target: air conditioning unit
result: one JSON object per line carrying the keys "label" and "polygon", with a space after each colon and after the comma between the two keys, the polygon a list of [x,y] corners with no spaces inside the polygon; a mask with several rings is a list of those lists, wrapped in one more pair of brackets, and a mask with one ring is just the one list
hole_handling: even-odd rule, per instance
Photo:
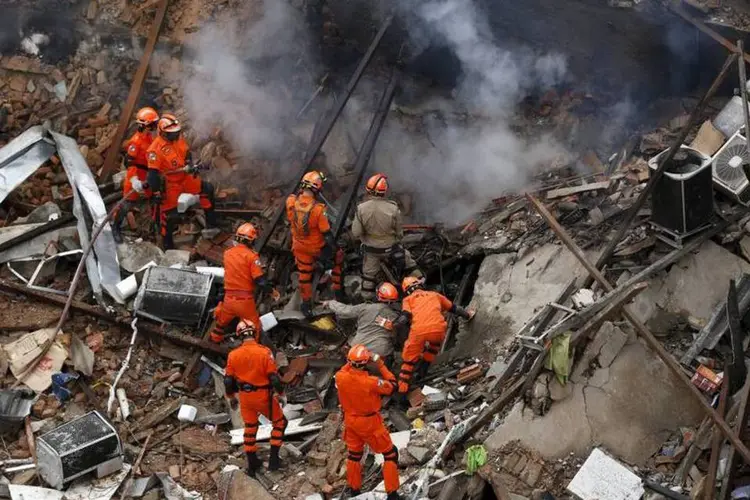
{"label": "air conditioning unit", "polygon": [[744,205],[750,204],[750,185],[743,168],[743,164],[750,164],[750,152],[747,147],[747,138],[737,131],[712,158],[713,183],[724,193]]}

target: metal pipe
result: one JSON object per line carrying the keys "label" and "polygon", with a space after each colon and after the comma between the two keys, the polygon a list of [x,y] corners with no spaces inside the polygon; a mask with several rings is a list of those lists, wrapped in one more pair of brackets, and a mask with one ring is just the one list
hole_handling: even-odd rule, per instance
{"label": "metal pipe", "polygon": [[[743,113],[745,125],[745,133],[748,150],[750,150],[750,113],[748,109],[747,80],[745,59],[738,57],[739,74],[740,82],[740,92],[743,104]],[[737,43],[737,49],[739,54],[744,54],[744,47],[743,40],[739,39]]]}
{"label": "metal pipe", "polygon": [[[293,194],[306,172],[308,171],[331,131],[367,67],[371,61],[375,51],[379,45],[392,22],[393,16],[389,15],[383,23],[348,83],[342,99],[338,101],[324,128],[320,134],[315,134],[306,155],[304,163],[297,176],[291,189],[288,194]],[[261,252],[269,240],[271,235],[281,219],[284,212],[283,202],[273,215],[269,225],[256,243],[256,251]]]}

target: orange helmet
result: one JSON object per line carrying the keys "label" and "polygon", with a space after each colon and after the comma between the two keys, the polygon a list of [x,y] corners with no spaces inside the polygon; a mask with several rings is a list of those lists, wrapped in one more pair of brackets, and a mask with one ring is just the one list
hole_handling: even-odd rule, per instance
{"label": "orange helmet", "polygon": [[175,140],[181,131],[181,123],[174,115],[170,114],[163,114],[158,123],[158,130],[163,136],[169,140]]}
{"label": "orange helmet", "polygon": [[370,352],[367,347],[361,344],[357,344],[352,347],[349,351],[347,357],[348,360],[351,364],[360,366],[365,365],[371,360],[372,356]]}
{"label": "orange helmet", "polygon": [[156,110],[150,107],[144,107],[139,109],[136,115],[136,123],[141,126],[145,127],[149,127],[154,125],[158,122],[160,118]]}
{"label": "orange helmet", "polygon": [[326,180],[325,176],[322,172],[316,171],[310,171],[304,175],[300,185],[303,188],[312,190],[317,193],[323,189],[323,185]]}
{"label": "orange helmet", "polygon": [[256,239],[258,234],[256,229],[254,225],[250,223],[244,223],[238,227],[235,233],[235,238],[237,241],[250,243]]}
{"label": "orange helmet", "polygon": [[396,302],[399,298],[399,293],[396,287],[392,284],[388,282],[384,282],[378,287],[377,292],[377,297],[380,302]]}
{"label": "orange helmet", "polygon": [[387,176],[379,173],[369,178],[366,184],[366,190],[370,195],[377,196],[385,196],[388,189],[388,185]]}
{"label": "orange helmet", "polygon": [[421,278],[411,277],[413,276],[408,276],[402,280],[402,288],[405,294],[408,295],[412,293],[416,290],[423,287],[424,282]]}
{"label": "orange helmet", "polygon": [[257,334],[257,330],[253,322],[249,320],[243,319],[237,324],[236,332],[239,337],[251,337],[255,338]]}

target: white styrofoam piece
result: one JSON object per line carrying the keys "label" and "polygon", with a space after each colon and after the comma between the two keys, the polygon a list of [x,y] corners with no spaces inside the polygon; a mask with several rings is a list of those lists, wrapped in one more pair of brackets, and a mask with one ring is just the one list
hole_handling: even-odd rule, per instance
{"label": "white styrofoam piece", "polygon": [[605,453],[600,448],[595,448],[566,488],[583,500],[639,500],[645,493],[641,479],[626,467],[616,460]]}
{"label": "white styrofoam piece", "polygon": [[[411,436],[411,432],[408,430],[404,431],[397,432],[389,434],[393,443],[400,452],[407,447],[410,441]],[[375,454],[375,464],[381,465],[385,462],[382,454]]]}
{"label": "white styrofoam piece", "polygon": [[182,422],[193,422],[197,415],[197,408],[191,405],[183,404],[180,408],[178,414],[178,420]]}
{"label": "white styrofoam piece", "polygon": [[278,321],[273,312],[269,312],[260,317],[261,322],[263,331],[269,331],[273,328],[278,325]]}
{"label": "white styrofoam piece", "polygon": [[[300,425],[302,418],[289,421],[284,436],[291,436],[311,432],[322,429],[322,422],[315,423],[304,426]],[[262,441],[269,440],[271,436],[272,425],[261,425],[256,436],[256,441]],[[241,445],[244,441],[244,428],[234,429],[230,431],[232,445]]]}
{"label": "white styrofoam piece", "polygon": [[427,396],[431,394],[437,394],[441,393],[441,391],[437,389],[427,385],[425,385],[421,390],[424,396]]}

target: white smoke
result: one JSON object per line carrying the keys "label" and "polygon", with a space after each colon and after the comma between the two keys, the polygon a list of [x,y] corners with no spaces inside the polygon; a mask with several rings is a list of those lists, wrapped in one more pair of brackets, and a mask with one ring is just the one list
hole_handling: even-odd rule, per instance
{"label": "white smoke", "polygon": [[279,154],[300,104],[297,95],[310,94],[310,64],[307,33],[301,14],[282,0],[264,0],[262,16],[248,28],[241,21],[221,22],[204,26],[199,33],[193,47],[195,51],[195,61],[183,84],[185,106],[194,130],[200,138],[208,137],[218,126],[236,152],[255,157]]}
{"label": "white smoke", "polygon": [[449,104],[479,118],[464,124],[439,120],[428,120],[425,124],[429,142],[418,134],[410,133],[395,120],[389,120],[376,152],[375,167],[386,169],[397,185],[404,184],[416,192],[419,212],[450,224],[460,222],[485,205],[490,199],[526,187],[531,173],[542,167],[548,167],[566,153],[565,148],[550,137],[522,138],[513,131],[509,124],[519,102],[531,91],[540,92],[565,81],[567,71],[564,57],[559,54],[538,54],[528,48],[503,48],[494,38],[475,0],[414,0],[400,5],[426,23],[428,32],[413,34],[415,45],[424,47],[427,39],[443,39],[461,61],[463,74],[454,93],[455,101]]}

